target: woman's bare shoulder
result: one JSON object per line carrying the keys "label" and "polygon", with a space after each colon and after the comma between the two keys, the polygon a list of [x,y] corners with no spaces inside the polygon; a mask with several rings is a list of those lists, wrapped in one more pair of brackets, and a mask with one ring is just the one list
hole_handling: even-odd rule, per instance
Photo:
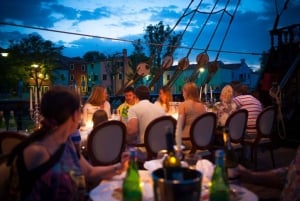
{"label": "woman's bare shoulder", "polygon": [[25,164],[28,169],[29,170],[39,166],[40,165],[45,162],[50,158],[50,155],[48,149],[44,146],[42,144],[34,143],[25,148],[24,153],[24,158]]}

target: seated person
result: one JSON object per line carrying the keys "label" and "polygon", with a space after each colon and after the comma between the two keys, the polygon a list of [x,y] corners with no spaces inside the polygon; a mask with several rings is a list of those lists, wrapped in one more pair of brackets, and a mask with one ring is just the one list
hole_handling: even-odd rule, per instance
{"label": "seated person", "polygon": [[173,101],[173,97],[171,91],[171,89],[167,86],[163,86],[159,91],[159,96],[157,100],[156,99],[155,104],[159,105],[161,107],[165,110],[166,113],[170,113],[171,112],[170,103],[171,102]]}
{"label": "seated person", "polygon": [[[176,142],[178,145],[182,143],[178,142],[183,138],[189,138],[190,134],[190,128],[193,122],[197,117],[206,112],[204,105],[199,100],[199,91],[195,83],[193,82],[189,82],[184,85],[182,90],[182,94],[184,98],[184,102],[180,103],[178,110],[178,116],[176,132]],[[185,140],[183,143],[187,149],[191,149],[192,145],[190,141]]]}
{"label": "seated person", "polygon": [[84,126],[91,126],[93,113],[97,110],[101,109],[105,111],[109,119],[111,116],[111,106],[109,102],[107,101],[108,97],[107,90],[105,86],[98,86],[98,85],[93,87],[91,94],[86,102],[83,107],[83,111],[82,122]]}
{"label": "seated person", "polygon": [[270,187],[282,189],[280,200],[283,201],[296,201],[300,200],[300,147],[298,147],[295,159],[291,162],[289,166],[270,170],[268,171],[252,171],[240,165],[239,166],[239,170],[241,178],[243,182],[255,184],[268,186]]}
{"label": "seated person", "polygon": [[256,134],[256,120],[263,108],[262,103],[256,98],[252,95],[250,93],[247,86],[242,84],[237,84],[237,85],[233,87],[234,91],[234,95],[233,102],[241,109],[246,109],[248,112],[248,116],[246,132],[245,138],[255,138]]}
{"label": "seated person", "polygon": [[227,85],[223,87],[223,88],[220,95],[220,102],[215,103],[213,109],[214,113],[215,111],[217,115],[217,134],[215,137],[215,145],[222,146],[224,145],[223,136],[222,137],[223,129],[223,128],[227,120],[231,113],[232,113],[238,109],[237,105],[232,101],[233,97],[233,90],[231,86],[229,85]]}
{"label": "seated person", "polygon": [[127,123],[128,117],[128,109],[134,105],[135,103],[135,99],[134,88],[132,87],[128,87],[124,89],[124,94],[125,102],[120,105],[117,109],[120,116],[122,122]]}
{"label": "seated person", "polygon": [[[150,97],[150,91],[148,87],[146,86],[140,86],[135,89],[136,98],[136,104],[128,109],[128,121],[126,125],[127,129],[127,140],[129,143],[136,144],[144,143],[144,135],[146,128],[151,121],[161,116],[165,115],[165,111],[159,106],[154,104],[149,101]],[[146,159],[145,149],[139,149],[138,152],[138,158],[141,162],[142,161]]]}
{"label": "seated person", "polygon": [[233,103],[233,90],[231,86],[229,85],[227,85],[223,87],[223,88],[220,95],[220,102],[215,103],[214,108],[213,110],[216,112],[217,116],[217,126],[219,127],[223,127],[225,124],[230,114],[238,109],[238,107],[234,101]]}
{"label": "seated person", "polygon": [[93,115],[92,119],[93,123],[93,128],[94,128],[98,125],[103,122],[108,121],[108,117],[106,112],[105,111],[100,109],[101,110],[96,110]]}
{"label": "seated person", "polygon": [[[75,132],[81,119],[80,104],[80,98],[78,94],[66,87],[58,86],[54,86],[47,91],[42,97],[40,109],[43,119],[41,122],[41,127],[33,133],[25,140],[16,146],[12,151],[10,157],[10,161],[16,160],[15,170],[8,185],[10,189],[6,191],[9,193],[8,197],[0,200],[89,200],[87,197],[87,182],[96,183],[103,179],[109,179],[125,170],[128,162],[128,154],[123,156],[119,164],[104,166],[93,166],[79,153],[77,153],[74,145],[71,140],[71,134]],[[16,186],[17,176],[19,182]]]}

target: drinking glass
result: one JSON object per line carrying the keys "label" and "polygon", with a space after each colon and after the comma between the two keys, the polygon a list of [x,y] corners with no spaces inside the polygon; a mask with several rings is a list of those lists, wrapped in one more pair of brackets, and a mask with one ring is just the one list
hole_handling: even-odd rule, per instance
{"label": "drinking glass", "polygon": [[186,161],[189,166],[189,168],[194,169],[196,169],[196,165],[199,159],[200,161],[202,158],[200,154],[196,153],[189,153],[184,156],[184,161]]}
{"label": "drinking glass", "polygon": [[112,120],[120,120],[120,116],[118,110],[117,109],[113,109],[112,112]]}
{"label": "drinking glass", "polygon": [[163,161],[164,157],[166,157],[168,153],[166,149],[164,149],[160,150],[157,154],[157,159],[162,159]]}

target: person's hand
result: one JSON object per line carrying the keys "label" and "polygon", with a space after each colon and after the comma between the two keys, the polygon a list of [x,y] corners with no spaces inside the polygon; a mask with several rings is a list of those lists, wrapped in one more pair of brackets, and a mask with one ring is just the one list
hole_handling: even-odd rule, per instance
{"label": "person's hand", "polygon": [[238,168],[239,173],[241,180],[242,180],[246,181],[250,179],[251,171],[252,170],[247,169],[247,168],[240,164],[239,163]]}
{"label": "person's hand", "polygon": [[129,152],[123,152],[121,157],[120,170],[121,172],[122,170],[122,172],[127,170],[128,166],[128,164],[130,156]]}

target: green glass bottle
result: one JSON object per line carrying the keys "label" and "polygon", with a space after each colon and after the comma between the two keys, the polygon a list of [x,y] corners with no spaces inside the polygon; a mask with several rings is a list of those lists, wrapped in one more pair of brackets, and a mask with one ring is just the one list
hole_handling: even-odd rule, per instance
{"label": "green glass bottle", "polygon": [[182,178],[182,174],[180,170],[181,164],[180,160],[177,156],[174,149],[174,139],[173,134],[170,127],[168,127],[166,133],[167,151],[167,155],[164,159],[163,162],[163,166],[165,174],[165,178],[172,180],[181,180]]}
{"label": "green glass bottle", "polygon": [[239,162],[238,157],[236,153],[231,144],[228,128],[224,128],[223,132],[225,148],[225,166],[227,175],[228,183],[231,184],[238,184],[239,182],[239,175],[238,166]]}
{"label": "green glass bottle", "polygon": [[8,121],[9,125],[9,128],[7,129],[12,130],[14,131],[17,130],[17,126],[14,114],[14,111],[11,110],[10,112],[9,123]]}
{"label": "green glass bottle", "polygon": [[122,191],[123,201],[142,201],[142,191],[139,174],[138,170],[137,159],[137,153],[135,149],[130,149],[130,158],[126,176],[123,182],[123,186]]}
{"label": "green glass bottle", "polygon": [[210,196],[209,200],[212,201],[221,201],[219,200],[225,201],[229,201],[230,199],[230,192],[229,187],[227,181],[225,170],[224,161],[224,157],[225,155],[223,150],[217,150],[215,153],[215,167],[213,175],[211,179],[210,187],[209,188]]}
{"label": "green glass bottle", "polygon": [[6,126],[5,122],[4,115],[3,111],[0,111],[0,132],[6,130]]}

